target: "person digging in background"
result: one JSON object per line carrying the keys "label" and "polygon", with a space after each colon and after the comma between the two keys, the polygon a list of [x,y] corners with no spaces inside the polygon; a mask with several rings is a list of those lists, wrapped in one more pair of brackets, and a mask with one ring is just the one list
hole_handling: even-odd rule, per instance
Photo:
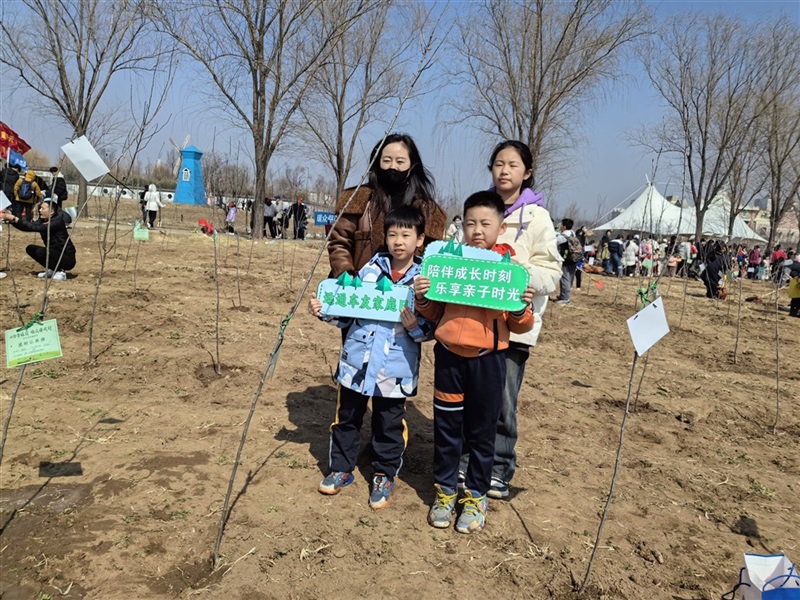
{"label": "person digging in background", "polygon": [[51,278],[57,280],[67,280],[66,272],[74,268],[76,264],[76,253],[75,248],[70,238],[67,226],[71,221],[71,217],[60,209],[54,199],[46,199],[39,206],[39,219],[34,221],[26,221],[7,211],[2,214],[2,219],[21,231],[36,232],[40,234],[45,245],[44,247],[32,244],[26,247],[27,254],[46,269],[37,276]]}

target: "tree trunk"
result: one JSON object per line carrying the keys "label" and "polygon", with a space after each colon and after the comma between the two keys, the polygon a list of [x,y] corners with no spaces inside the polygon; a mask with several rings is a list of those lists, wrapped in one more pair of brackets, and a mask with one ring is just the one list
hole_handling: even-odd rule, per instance
{"label": "tree trunk", "polygon": [[262,147],[255,147],[255,196],[253,206],[254,217],[253,220],[253,230],[251,238],[254,240],[260,240],[263,238],[264,206],[264,199],[266,195],[266,185],[267,173],[270,156],[268,149],[262,143],[255,142]]}
{"label": "tree trunk", "polygon": [[78,202],[79,212],[80,216],[85,217],[89,217],[89,205],[87,201],[88,191],[88,185],[86,180],[81,174],[79,177],[79,185]]}
{"label": "tree trunk", "polygon": [[765,250],[767,252],[772,252],[775,244],[776,228],[771,222],[767,240],[767,244]]}
{"label": "tree trunk", "polygon": [[700,211],[696,210],[696,222],[695,235],[694,239],[699,242],[703,237],[703,229],[704,223],[705,211]]}
{"label": "tree trunk", "polygon": [[728,229],[728,240],[731,240],[733,237],[733,233],[735,224],[735,220],[738,214],[734,210],[733,205],[731,205],[729,216]]}

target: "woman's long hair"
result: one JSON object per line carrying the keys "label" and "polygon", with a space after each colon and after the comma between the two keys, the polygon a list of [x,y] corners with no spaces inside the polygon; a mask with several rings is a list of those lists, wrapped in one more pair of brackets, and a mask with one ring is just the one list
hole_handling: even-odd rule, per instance
{"label": "woman's long hair", "polygon": [[423,164],[415,142],[408,134],[392,133],[374,147],[370,155],[369,187],[373,190],[372,198],[382,212],[387,213],[391,207],[391,199],[378,181],[377,171],[380,167],[380,157],[383,150],[387,145],[394,143],[402,143],[408,148],[411,165],[408,179],[409,183],[402,201],[402,205],[411,205],[415,199],[421,200],[426,207],[434,201],[434,188],[433,177]]}

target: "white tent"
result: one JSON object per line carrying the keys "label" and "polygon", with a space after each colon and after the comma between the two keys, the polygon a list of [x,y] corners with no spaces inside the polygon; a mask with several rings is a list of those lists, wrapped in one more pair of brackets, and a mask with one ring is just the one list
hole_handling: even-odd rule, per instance
{"label": "white tent", "polygon": [[[648,233],[658,237],[673,235],[694,235],[696,227],[695,211],[692,207],[682,208],[674,205],[665,199],[663,195],[652,184],[648,184],[637,198],[619,215],[606,223],[592,227],[596,231],[627,231]],[[726,198],[721,197],[713,202],[706,213],[703,224],[703,234],[714,237],[727,238],[730,204]],[[738,215],[734,222],[733,239],[765,241],[744,222]]]}
{"label": "white tent", "polygon": [[[723,237],[727,238],[729,223],[729,218],[731,207],[729,199],[725,195],[721,195],[713,200],[706,213],[703,222],[703,234],[715,237]],[[759,235],[748,226],[741,217],[737,215],[734,220],[733,229],[731,238],[739,240],[753,240],[761,242],[767,242],[764,238]],[[696,222],[694,211],[692,211],[690,222],[692,230],[686,233],[694,234]]]}
{"label": "white tent", "polygon": [[637,198],[619,215],[607,223],[595,226],[593,230],[600,231],[610,230],[617,231],[646,232],[660,237],[677,233],[679,227],[682,232],[686,229],[685,225],[688,220],[694,216],[692,209],[686,208],[682,209],[670,203],[652,184],[648,184]]}

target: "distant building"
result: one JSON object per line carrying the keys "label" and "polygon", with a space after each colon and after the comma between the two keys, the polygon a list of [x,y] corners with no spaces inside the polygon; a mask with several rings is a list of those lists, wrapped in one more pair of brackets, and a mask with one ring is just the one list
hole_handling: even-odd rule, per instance
{"label": "distant building", "polygon": [[[741,211],[741,217],[754,231],[765,238],[769,237],[770,230],[769,207],[770,203],[769,199],[757,199]],[[775,243],[780,243],[787,246],[796,248],[800,242],[800,231],[798,231],[798,215],[794,209],[790,209],[779,222],[775,234]]]}

